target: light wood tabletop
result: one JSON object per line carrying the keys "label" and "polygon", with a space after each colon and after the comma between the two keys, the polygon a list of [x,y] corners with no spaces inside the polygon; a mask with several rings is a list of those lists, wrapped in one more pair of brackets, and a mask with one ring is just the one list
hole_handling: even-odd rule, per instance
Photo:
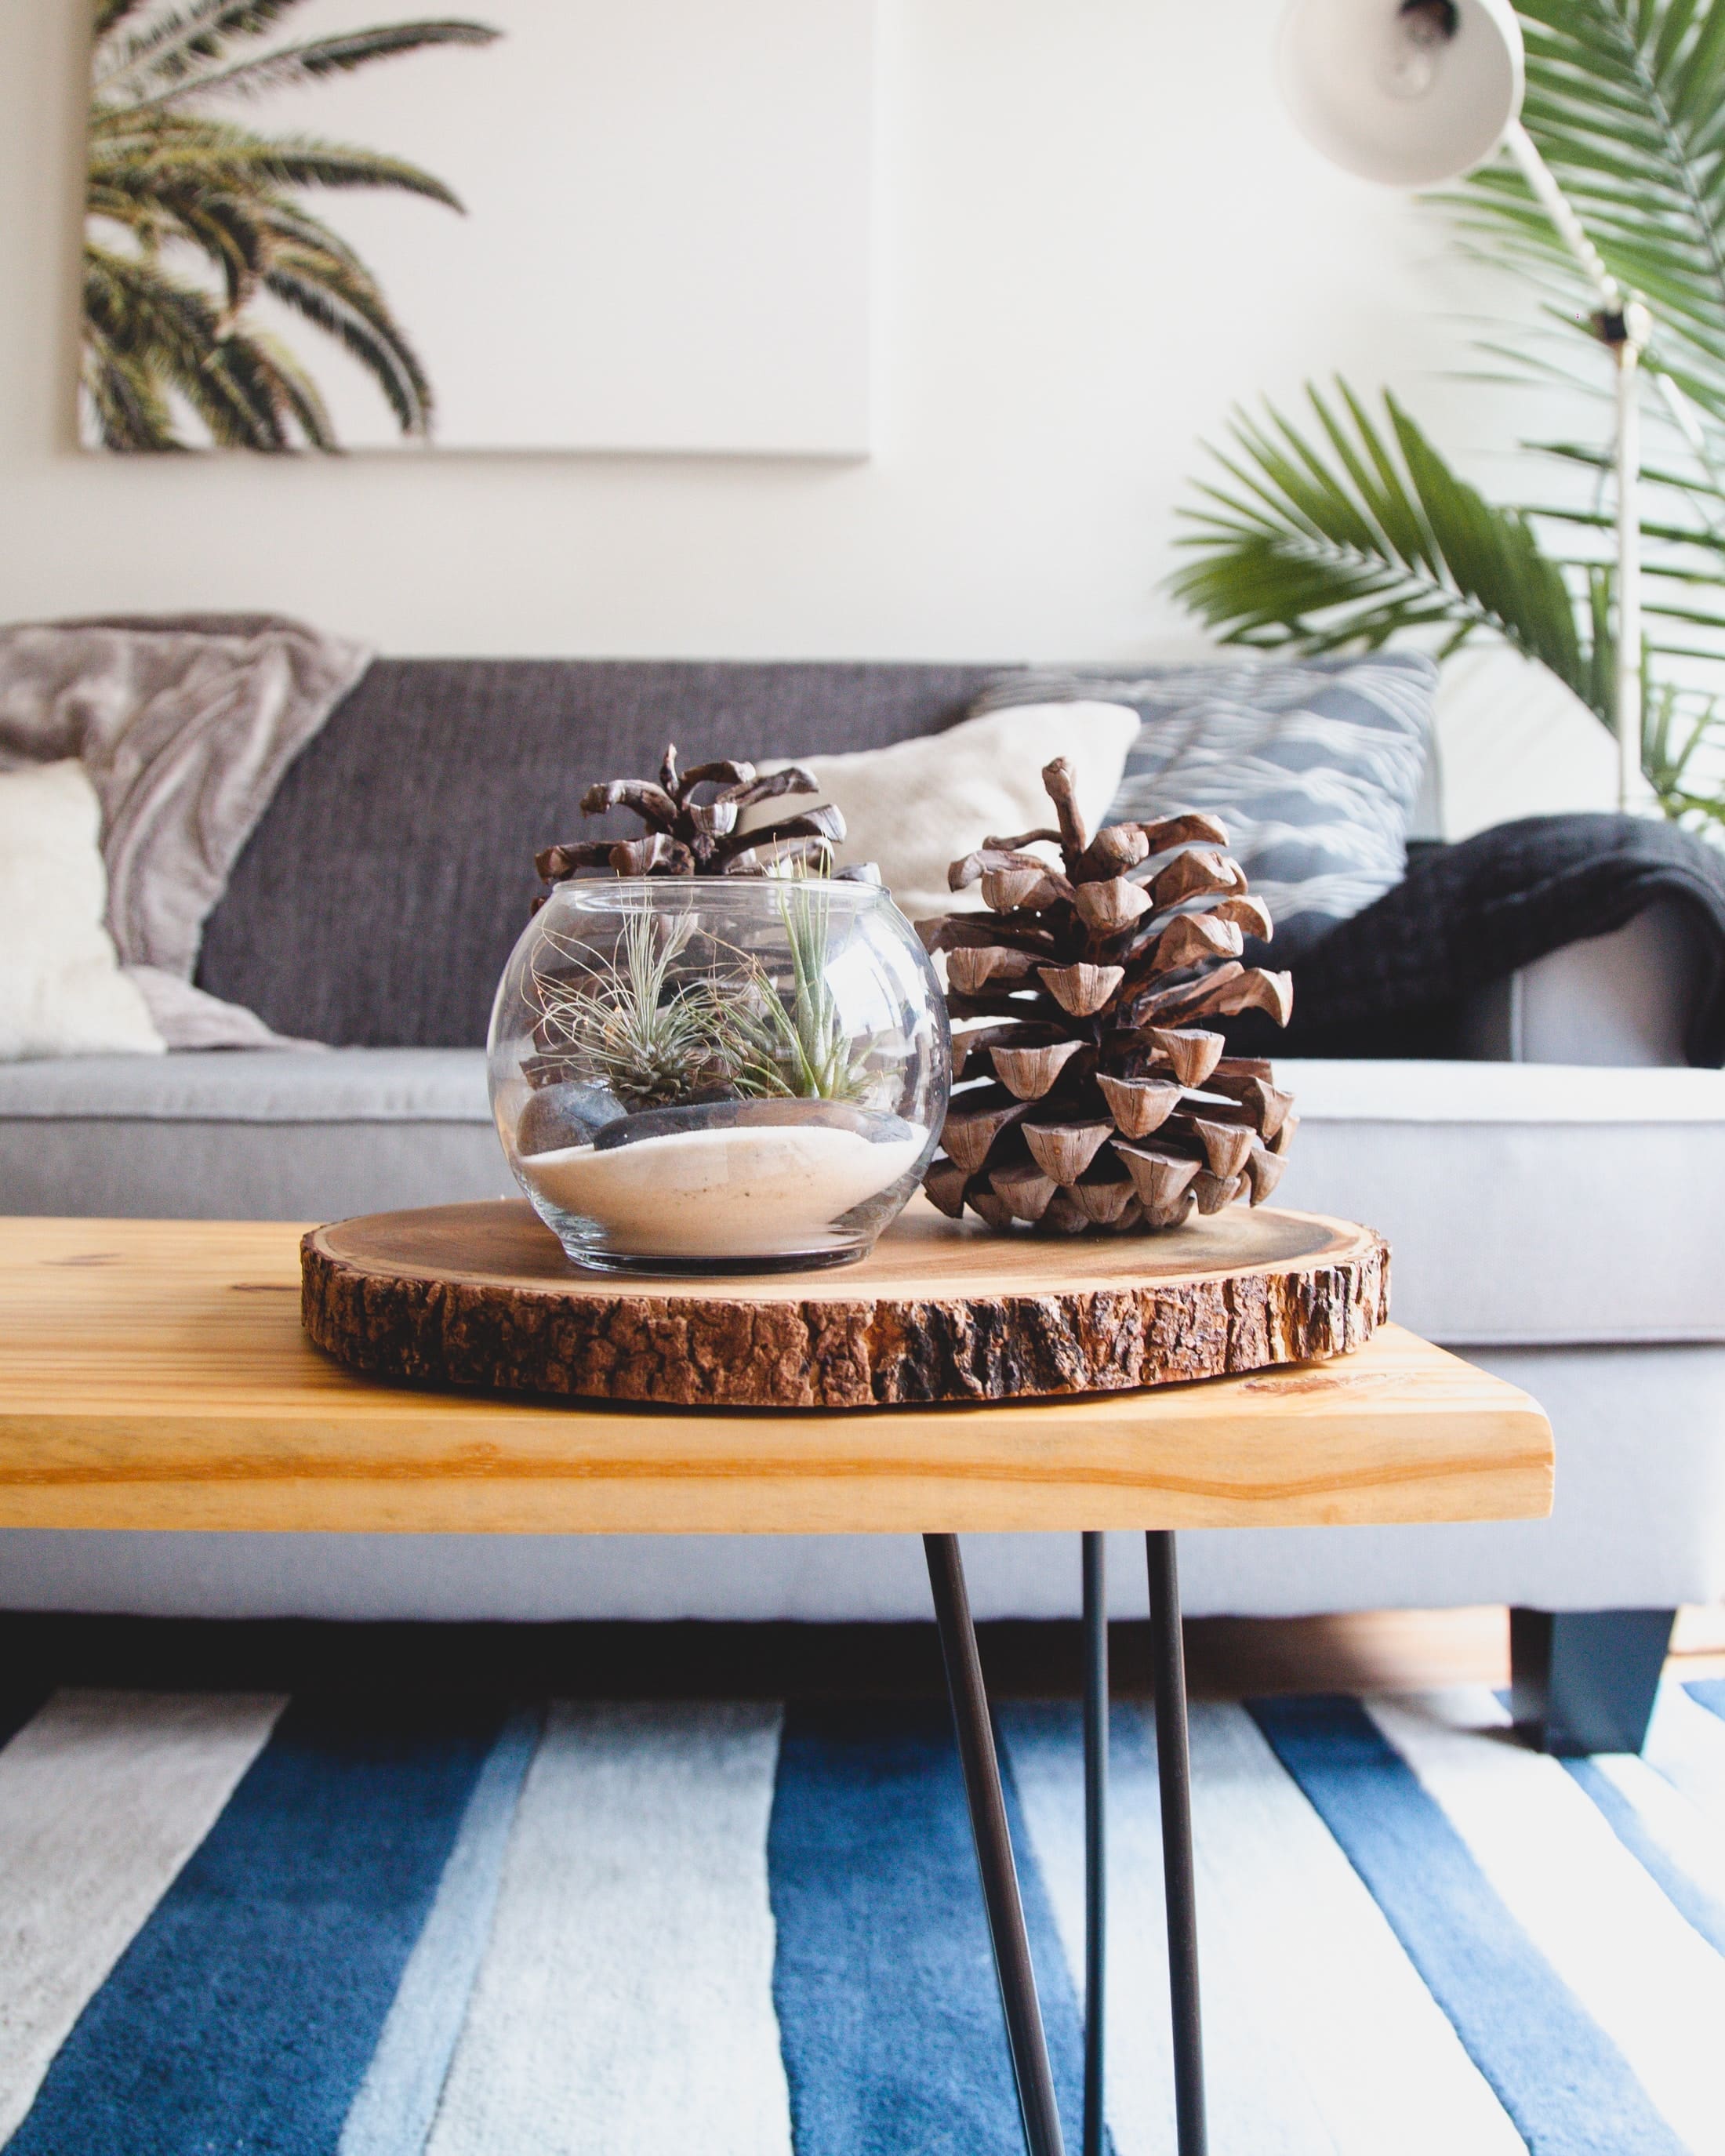
{"label": "light wood tabletop", "polygon": [[305,1338],[300,1313],[300,1227],[288,1224],[14,1219],[0,1222],[0,1526],[65,1528],[451,1532],[978,1532],[1460,1521],[1543,1516],[1550,1508],[1554,1461],[1548,1419],[1528,1396],[1392,1325],[1338,1360],[1160,1389],[1018,1404],[751,1411],[544,1402],[416,1389],[350,1375]]}

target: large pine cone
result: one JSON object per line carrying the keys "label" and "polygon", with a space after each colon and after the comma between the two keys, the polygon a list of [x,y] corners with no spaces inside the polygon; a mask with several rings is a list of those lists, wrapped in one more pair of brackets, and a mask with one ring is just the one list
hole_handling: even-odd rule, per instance
{"label": "large pine cone", "polygon": [[[1225,829],[1208,814],[1107,826],[1090,839],[1077,812],[1070,766],[1059,758],[1043,772],[1059,826],[987,841],[948,871],[954,891],[979,881],[989,911],[958,913],[916,925],[928,950],[946,952],[952,1018],[986,1021],[953,1037],[955,1088],[926,1188],[933,1203],[954,1219],[969,1209],[998,1228],[1026,1222],[1055,1231],[1168,1229],[1245,1197],[1258,1204],[1275,1189],[1296,1122],[1266,1060],[1227,1056],[1224,1037],[1198,1021],[1260,1008],[1286,1025],[1292,1004],[1291,977],[1242,964],[1245,936],[1271,937],[1270,916],[1229,854]],[[1043,840],[1059,844],[1065,872],[1026,847]]]}

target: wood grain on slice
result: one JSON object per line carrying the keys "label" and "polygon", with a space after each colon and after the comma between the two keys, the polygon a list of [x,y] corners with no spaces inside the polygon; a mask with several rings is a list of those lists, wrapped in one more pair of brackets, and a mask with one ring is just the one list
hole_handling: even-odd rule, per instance
{"label": "wood grain on slice", "polygon": [[[1389,1325],[1339,1360],[1156,1389],[1020,1402],[796,1413],[586,1404],[413,1388],[357,1377],[311,1346],[300,1327],[299,1229],[275,1224],[28,1219],[0,1223],[0,1526],[83,1528],[393,1532],[983,1532],[1384,1522],[1541,1516],[1550,1507],[1553,1455],[1548,1424],[1526,1394]],[[1098,1255],[1082,1242],[1049,1250],[1048,1262]],[[961,1246],[946,1258],[952,1276],[980,1255]]]}
{"label": "wood grain on slice", "polygon": [[[998,1235],[946,1221],[919,1199],[861,1264],[829,1273],[657,1280],[578,1270],[524,1203],[459,1206],[370,1217],[314,1231],[304,1244],[304,1317],[310,1336],[351,1367],[381,1374],[516,1392],[674,1404],[795,1408],[1023,1398],[1129,1389],[1331,1357],[1362,1345],[1387,1312],[1387,1249],[1373,1231],[1314,1216],[1263,1212],[1206,1221],[1171,1239],[1083,1243]],[[1055,1194],[1054,1181],[1030,1163],[994,1174],[995,1192],[1014,1214],[1038,1219]]]}

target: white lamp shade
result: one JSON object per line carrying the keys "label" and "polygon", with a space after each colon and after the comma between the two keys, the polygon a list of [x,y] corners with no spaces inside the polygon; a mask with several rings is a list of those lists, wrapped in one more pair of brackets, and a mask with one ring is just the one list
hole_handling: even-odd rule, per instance
{"label": "white lamp shade", "polygon": [[1490,158],[1519,112],[1525,84],[1522,32],[1509,0],[1455,0],[1454,35],[1423,50],[1415,44],[1400,0],[1292,0],[1281,25],[1276,64],[1282,95],[1300,130],[1336,164],[1360,177],[1407,188],[1434,185],[1457,177]]}

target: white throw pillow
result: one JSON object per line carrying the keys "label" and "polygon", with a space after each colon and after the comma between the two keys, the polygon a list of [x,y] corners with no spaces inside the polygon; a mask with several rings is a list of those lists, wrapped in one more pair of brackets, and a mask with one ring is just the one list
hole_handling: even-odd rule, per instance
{"label": "white throw pillow", "polygon": [[[1101,822],[1119,785],[1127,754],[1138,732],[1138,715],[1125,706],[1100,701],[1025,706],[968,720],[939,734],[915,738],[876,750],[798,759],[819,783],[819,798],[837,806],[845,819],[846,839],[838,851],[839,865],[874,862],[900,910],[914,921],[983,904],[978,887],[954,895],[947,886],[947,866],[989,835],[1009,835],[1052,824],[1054,813],[1040,776],[1045,764],[1064,755],[1076,769],[1080,808],[1091,830]],[[745,817],[745,827],[756,827],[805,805],[798,796],[766,803]],[[782,759],[761,764],[763,772],[783,767]]]}
{"label": "white throw pillow", "polygon": [[136,985],[121,971],[105,920],[108,887],[99,845],[100,814],[96,794],[80,762],[69,760],[0,773],[0,1061],[108,1052],[164,1053],[166,1046]]}

